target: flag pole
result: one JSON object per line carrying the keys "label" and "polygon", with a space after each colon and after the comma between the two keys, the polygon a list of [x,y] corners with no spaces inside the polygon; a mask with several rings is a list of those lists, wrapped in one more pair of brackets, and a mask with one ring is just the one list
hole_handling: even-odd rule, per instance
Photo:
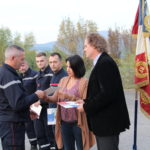
{"label": "flag pole", "polygon": [[134,119],[134,137],[133,150],[137,150],[137,118],[138,104],[138,92],[136,89],[135,94],[135,106]]}

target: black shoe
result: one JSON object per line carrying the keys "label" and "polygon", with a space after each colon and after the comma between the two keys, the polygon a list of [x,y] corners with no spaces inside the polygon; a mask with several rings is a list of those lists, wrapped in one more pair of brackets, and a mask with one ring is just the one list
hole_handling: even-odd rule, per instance
{"label": "black shoe", "polygon": [[31,145],[31,149],[29,150],[38,150],[38,149],[36,145]]}

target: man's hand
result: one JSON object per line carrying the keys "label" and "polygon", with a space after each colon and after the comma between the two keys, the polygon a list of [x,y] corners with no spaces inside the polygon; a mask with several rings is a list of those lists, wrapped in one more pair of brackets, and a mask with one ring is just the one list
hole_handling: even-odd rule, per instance
{"label": "man's hand", "polygon": [[45,96],[42,100],[49,103],[50,101],[51,103],[50,98],[52,96],[46,96],[45,94]]}
{"label": "man's hand", "polygon": [[83,104],[79,104],[79,107],[78,105],[77,109],[79,112],[84,112]]}
{"label": "man's hand", "polygon": [[39,116],[35,113],[32,111],[30,111],[30,116],[31,120],[34,120],[39,118]]}
{"label": "man's hand", "polygon": [[33,105],[37,107],[40,105],[40,101],[38,101],[32,104]]}
{"label": "man's hand", "polygon": [[34,93],[40,98],[38,99],[43,99],[45,96],[45,92],[40,90],[38,90]]}

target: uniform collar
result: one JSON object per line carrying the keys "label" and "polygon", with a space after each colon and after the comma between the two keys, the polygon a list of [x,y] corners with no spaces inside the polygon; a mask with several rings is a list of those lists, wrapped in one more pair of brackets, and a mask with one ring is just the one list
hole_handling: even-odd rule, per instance
{"label": "uniform collar", "polygon": [[18,76],[18,74],[14,68],[7,64],[3,64],[3,67],[9,70]]}
{"label": "uniform collar", "polygon": [[31,70],[29,67],[28,69],[25,73],[21,73],[21,76],[26,76],[30,74]]}
{"label": "uniform collar", "polygon": [[49,65],[43,70],[45,71],[41,71],[40,69],[40,73],[46,73],[50,71],[51,70]]}
{"label": "uniform collar", "polygon": [[54,73],[56,75],[62,72],[63,70],[63,68],[60,69],[60,70]]}

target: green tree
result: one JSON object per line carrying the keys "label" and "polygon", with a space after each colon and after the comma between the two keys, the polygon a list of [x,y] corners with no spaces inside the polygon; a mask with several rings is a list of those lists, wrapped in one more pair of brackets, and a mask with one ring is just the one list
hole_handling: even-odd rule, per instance
{"label": "green tree", "polygon": [[69,53],[69,52],[74,53],[76,49],[76,45],[74,44],[76,44],[74,40],[75,38],[75,28],[71,20],[70,19],[70,18],[65,19],[67,20],[63,20],[60,26],[59,32],[57,40],[57,44],[56,45],[57,49],[59,49],[65,51]]}
{"label": "green tree", "polygon": [[[63,20],[62,21],[60,25],[59,32],[57,40],[55,47],[57,50],[65,52],[67,55],[78,54],[83,57],[83,52],[85,36],[90,32],[97,32],[97,27],[96,23],[90,20],[85,20],[80,18],[75,25],[73,22],[73,21],[70,20],[70,18],[68,18]],[[87,59],[86,58],[85,64],[87,69],[91,67],[91,61],[90,61]]]}
{"label": "green tree", "polygon": [[126,30],[122,30],[121,34],[121,38],[123,42],[124,46],[124,48],[127,54],[128,52],[129,56],[130,54],[135,52],[136,44],[136,39],[133,38],[131,34],[131,30],[130,30],[124,29]]}
{"label": "green tree", "polygon": [[13,44],[17,45],[25,49],[26,53],[26,58],[29,63],[30,64],[32,68],[36,68],[35,59],[36,51],[32,50],[31,49],[35,43],[35,38],[33,34],[31,33],[26,34],[23,39],[24,40],[21,40],[22,38],[20,33],[16,32],[17,33],[12,34],[10,29],[5,27],[6,28],[2,27],[0,29],[0,65],[4,60],[4,51],[8,45]]}
{"label": "green tree", "polygon": [[[13,44],[15,44],[19,46],[20,46],[25,49],[26,60],[27,60],[31,68],[36,69],[37,69],[35,61],[36,52],[35,50],[31,50],[31,49],[35,43],[35,38],[33,34],[34,33],[30,33],[26,34],[23,38],[21,38],[21,34],[17,32],[14,34],[13,40]],[[24,40],[21,40],[22,39]]]}
{"label": "green tree", "polygon": [[120,32],[118,28],[117,27],[114,31],[110,28],[108,32],[108,50],[113,58],[116,59],[120,58],[120,54],[121,54],[119,47],[120,37]]}
{"label": "green tree", "polygon": [[24,43],[23,45],[23,41],[21,41],[21,34],[17,32],[13,35],[13,44],[17,45],[21,47],[23,47]]}
{"label": "green tree", "polygon": [[135,52],[136,44],[136,40],[132,38],[131,31],[131,30],[117,28],[113,31],[112,29],[109,29],[108,39],[109,51],[111,55],[115,60],[119,67],[121,74],[122,79],[124,88],[133,88],[134,86],[133,80],[134,78],[134,62]]}
{"label": "green tree", "polygon": [[25,50],[26,54],[26,58],[29,64],[32,69],[37,69],[36,62],[35,61],[36,51],[35,50],[31,50],[31,49],[36,42],[35,43],[35,38],[33,34],[34,33],[29,33],[24,36],[23,47]]}
{"label": "green tree", "polygon": [[24,43],[23,41],[24,45],[23,43],[24,46],[23,46],[25,50],[27,50],[31,49],[36,42],[35,43],[35,38],[33,34],[34,33],[29,33],[27,34],[26,34],[24,38]]}
{"label": "green tree", "polygon": [[58,36],[56,46],[58,49],[64,51],[69,54],[78,54],[83,56],[83,45],[86,34],[90,32],[97,32],[97,26],[94,22],[89,20],[85,21],[83,19],[79,19],[79,21],[75,24],[69,19],[71,18],[66,18],[68,19],[65,19],[61,22]]}
{"label": "green tree", "polygon": [[0,65],[4,60],[4,51],[7,46],[12,42],[12,35],[10,29],[2,27],[0,29]]}
{"label": "green tree", "polygon": [[26,50],[26,54],[25,52],[27,62],[28,62],[30,67],[35,70],[37,70],[37,68],[35,60],[36,55],[36,51],[32,50]]}
{"label": "green tree", "polygon": [[120,59],[120,63],[119,67],[122,79],[123,85],[123,87],[127,89],[132,88],[134,88],[134,61],[135,53],[130,53],[130,55],[126,55],[126,57],[122,59]]}

